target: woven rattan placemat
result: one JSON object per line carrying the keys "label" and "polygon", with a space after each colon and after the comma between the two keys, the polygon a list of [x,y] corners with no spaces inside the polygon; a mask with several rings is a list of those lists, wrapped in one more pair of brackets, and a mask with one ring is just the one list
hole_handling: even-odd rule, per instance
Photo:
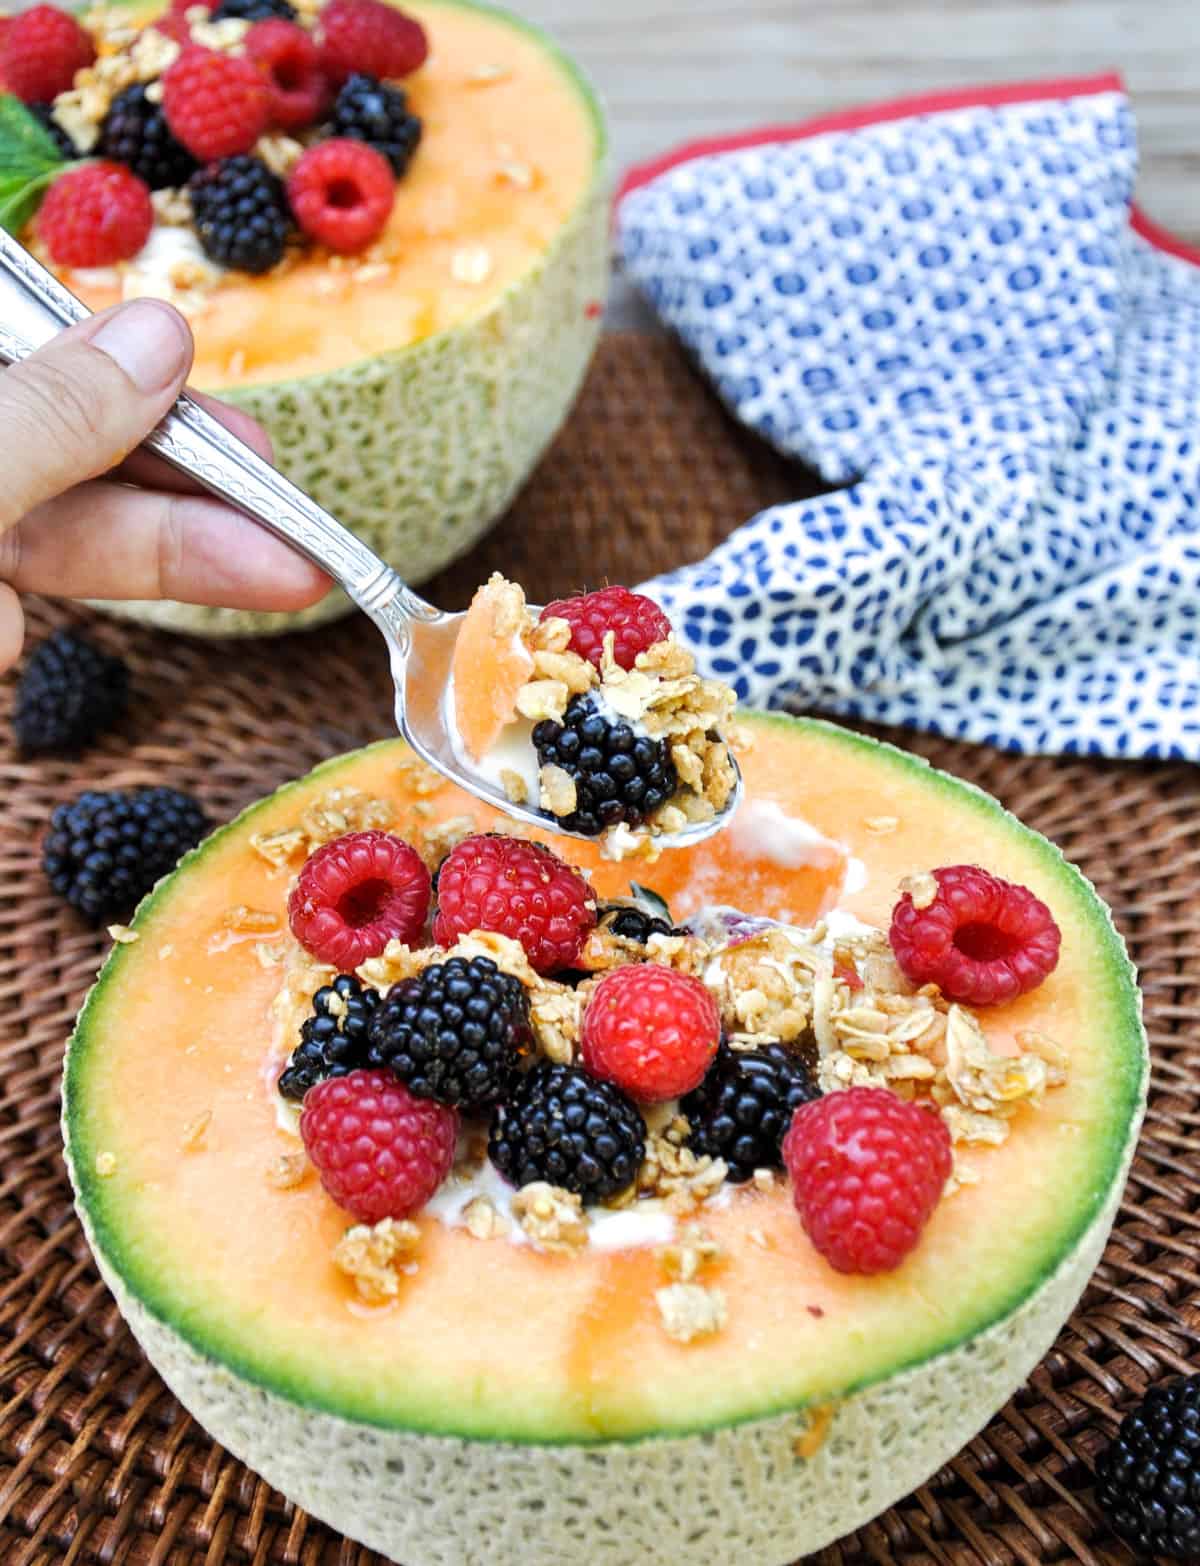
{"label": "woven rattan placemat", "polygon": [[[47,895],[38,870],[38,841],[52,806],[82,786],[168,781],[197,791],[218,819],[319,760],[388,730],[390,699],[380,641],[362,620],[286,640],[205,645],[96,619],[95,636],[130,659],[138,698],[123,727],[80,763],[18,761],[0,741],[0,1559],[4,1566],[102,1562],[118,1566],[381,1566],[381,1559],[295,1511],[191,1422],[142,1357],[96,1273],[74,1215],[59,1147],[59,1067],[73,1015],[106,943]],[[990,790],[1079,862],[1113,906],[1142,971],[1155,1072],[1150,1115],[1115,1234],[1080,1310],[1024,1390],[962,1454],[904,1503],[819,1557],[824,1566],[897,1562],[903,1566],[1128,1561],[1100,1528],[1090,1500],[1090,1461],[1114,1419],[1151,1378],[1200,1366],[1200,790],[1190,767],[1022,758],[905,733],[891,737]],[[429,588],[440,602],[460,606],[490,569],[501,566],[542,599],[606,577],[628,581],[699,554],[758,507],[812,489],[811,483],[729,422],[672,345],[645,336],[608,337],[572,422],[506,521],[474,555]],[[63,610],[30,604],[34,636],[68,617]],[[7,692],[0,702],[0,728],[7,737]]]}

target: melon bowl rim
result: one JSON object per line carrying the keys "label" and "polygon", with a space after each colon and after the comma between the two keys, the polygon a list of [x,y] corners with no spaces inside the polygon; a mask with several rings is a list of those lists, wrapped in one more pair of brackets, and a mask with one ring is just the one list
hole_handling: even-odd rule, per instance
{"label": "melon bowl rim", "polygon": [[[129,949],[117,944],[86,998],[64,1062],[62,1130],[77,1212],[103,1277],[135,1336],[172,1391],[215,1438],[299,1505],[341,1532],[412,1566],[538,1566],[576,1560],[623,1566],[644,1562],[672,1538],[713,1551],[739,1551],[752,1566],[780,1566],[859,1527],[928,1478],[989,1421],[1041,1360],[1079,1299],[1103,1250],[1117,1212],[1145,1108],[1149,1060],[1134,969],[1108,909],[1090,883],[1053,843],[1024,825],[982,788],[934,768],[923,758],[819,719],[743,713],[752,722],[817,730],[921,773],[1025,834],[1087,901],[1110,949],[1128,1023],[1139,1044],[1137,1067],[1124,1075],[1124,1134],[1108,1143],[1108,1166],[1074,1228],[1040,1272],[1028,1268],[1011,1296],[983,1322],[929,1354],[844,1387],[825,1438],[812,1454],[797,1456],[815,1414],[810,1406],[765,1407],[715,1424],[589,1442],[447,1434],[415,1424],[381,1424],[277,1389],[145,1303],[128,1283],[89,1200],[103,1184],[73,1137],[71,1110],[82,1056],[78,1044],[89,1014]],[[257,801],[206,840],[210,843],[303,779],[297,779]],[[169,875],[143,900],[134,926],[174,877]],[[347,758],[335,756],[304,776],[336,769]],[[182,859],[177,875],[205,851],[203,844]]]}

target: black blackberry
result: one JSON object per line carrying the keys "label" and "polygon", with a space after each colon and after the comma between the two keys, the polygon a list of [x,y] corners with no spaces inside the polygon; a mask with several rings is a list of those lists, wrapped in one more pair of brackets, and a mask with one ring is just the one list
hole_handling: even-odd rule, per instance
{"label": "black blackberry", "polygon": [[49,134],[57,148],[69,162],[81,158],[81,153],[70,136],[53,117],[51,103],[36,102],[25,105],[29,112],[43,127]]}
{"label": "black blackberry", "polygon": [[348,79],[338,94],[330,127],[330,135],[362,141],[386,156],[397,178],[404,174],[418,146],[422,131],[422,121],[408,110],[407,95],[402,89],[382,82],[369,74],[357,73]]}
{"label": "black blackberry", "polygon": [[221,0],[212,12],[211,21],[235,19],[253,22],[273,18],[295,21],[298,14],[295,7],[286,0]]}
{"label": "black blackberry", "polygon": [[600,927],[617,936],[644,946],[654,934],[673,936],[681,933],[667,919],[654,915],[643,909],[629,904],[601,904],[599,910],[599,921]]}
{"label": "black blackberry", "polygon": [[129,915],[141,899],[209,829],[210,823],[196,799],[173,788],[158,786],[125,791],[85,791],[73,801],[55,808],[43,850],[43,867],[54,890],[93,923]]}
{"label": "black blackberry", "polygon": [[161,106],[148,99],[146,85],[136,84],[125,89],[114,98],[102,126],[96,151],[98,156],[116,160],[126,165],[153,190],[184,185],[199,167],[197,161],[171,133]]}
{"label": "black blackberry", "polygon": [[677,775],[664,743],[636,733],[629,723],[610,720],[598,711],[593,697],[581,694],[569,702],[562,722],[543,720],[533,730],[533,740],[541,765],[555,764],[575,780],[577,795],[576,810],[558,819],[567,830],[593,836],[620,822],[637,827],[677,791]]}
{"label": "black blackberry", "polygon": [[734,1183],[747,1181],[758,1167],[782,1167],[781,1144],[796,1108],[821,1096],[805,1058],[778,1042],[736,1052],[724,1042],[701,1084],[681,1100],[680,1109],[691,1125],[690,1146],[694,1152],[724,1159],[729,1167],[728,1179]]}
{"label": "black blackberry", "polygon": [[1193,1374],[1150,1389],[1138,1405],[1125,1416],[1115,1437],[1096,1462],[1096,1497],[1115,1531],[1139,1556],[1165,1555],[1189,1562],[1200,1561],[1200,1374]]}
{"label": "black blackberry", "polygon": [[366,1065],[368,1045],[368,1023],[379,1001],[379,992],[363,985],[354,975],[339,974],[331,984],[318,990],[313,997],[313,1015],[306,1020],[301,1029],[300,1040],[278,1082],[279,1091],[286,1098],[302,1100],[310,1087],[327,1078],[343,1076]]}
{"label": "black blackberry", "polygon": [[504,1177],[518,1187],[534,1181],[545,1181],[578,1194],[587,1201],[600,1201],[628,1187],[636,1176],[645,1152],[646,1125],[636,1106],[615,1085],[594,1079],[581,1069],[542,1061],[518,1082],[511,1096],[494,1111],[489,1138],[489,1158]]}
{"label": "black blackberry", "polygon": [[121,658],[103,652],[83,636],[63,628],[38,645],[31,654],[16,690],[13,725],[18,744],[25,753],[82,749],[119,719],[128,705],[129,671]]}
{"label": "black blackberry", "polygon": [[370,1023],[368,1061],[369,1066],[390,1069],[416,1096],[470,1109],[492,1104],[509,1089],[521,1053],[529,1047],[531,1036],[528,1003],[524,988],[516,978],[502,972],[492,960],[482,956],[471,958],[451,957],[394,986],[375,1011]]}
{"label": "black blackberry", "polygon": [[218,264],[251,273],[265,273],[281,262],[292,223],[283,182],[258,158],[246,153],[226,158],[201,169],[188,183],[197,233],[205,253]]}

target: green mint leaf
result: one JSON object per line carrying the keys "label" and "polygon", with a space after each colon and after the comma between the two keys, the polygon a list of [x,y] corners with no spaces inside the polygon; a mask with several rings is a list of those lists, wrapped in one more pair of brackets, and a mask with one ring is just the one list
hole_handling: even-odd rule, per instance
{"label": "green mint leaf", "polygon": [[36,211],[46,190],[58,173],[58,166],[32,179],[0,175],[0,227],[14,235],[19,235]]}
{"label": "green mint leaf", "polygon": [[668,903],[654,890],[634,882],[630,882],[630,893],[633,900],[645,912],[652,916],[662,918],[669,923],[673,923]]}
{"label": "green mint leaf", "polygon": [[50,134],[13,94],[0,94],[0,180],[19,176],[28,181],[38,179],[51,171],[59,169],[66,161]]}

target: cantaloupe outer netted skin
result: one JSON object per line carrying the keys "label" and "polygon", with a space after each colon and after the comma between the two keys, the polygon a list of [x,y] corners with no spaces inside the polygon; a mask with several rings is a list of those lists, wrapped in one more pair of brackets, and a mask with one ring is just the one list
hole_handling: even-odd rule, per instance
{"label": "cantaloupe outer netted skin", "polygon": [[[483,12],[531,35],[566,80],[595,131],[592,178],[545,252],[481,313],[429,338],[319,374],[272,383],[205,390],[251,413],[271,434],[279,469],[411,582],[418,585],[466,552],[506,510],[561,426],[580,388],[599,337],[599,307],[607,291],[608,167],[606,130],[600,105],[584,74],[547,37],[517,16],[479,0],[435,0],[439,4]],[[155,601],[123,600],[97,605],[117,616],[187,633],[221,637],[272,633],[325,623],[350,610],[350,600],[337,588],[316,605],[291,614],[275,614]]]}
{"label": "cantaloupe outer netted skin", "polygon": [[[920,759],[826,724],[755,716],[750,731],[769,743],[818,739],[830,767],[841,755],[872,758],[882,771],[929,788],[929,806],[963,809],[984,830],[1012,833],[1044,863],[1096,942],[1097,1014],[1105,1031],[1120,1031],[1107,1083],[1113,1111],[1094,1148],[1085,1183],[1062,1191],[1064,1222],[1045,1254],[1024,1258],[989,1300],[987,1313],[961,1320],[932,1351],[905,1354],[798,1407],[779,1395],[782,1364],[766,1366],[748,1407],[709,1415],[701,1387],[693,1410],[672,1427],[637,1429],[621,1440],[530,1435],[534,1422],[517,1405],[488,1414],[429,1403],[383,1418],[378,1408],[352,1408],[236,1349],[202,1313],[174,1303],[161,1267],[122,1225],[120,1207],[94,1165],[99,1148],[88,1122],[89,1082],[103,1083],[104,1015],[127,963],[137,973],[137,946],[118,946],[91,994],[67,1054],[63,1129],[78,1209],[106,1281],[147,1354],[187,1407],[217,1439],[316,1517],[409,1566],[532,1566],[574,1560],[631,1565],[682,1547],[721,1560],[737,1551],[752,1566],[779,1566],[862,1524],[946,1462],[1022,1383],[1054,1339],[1094,1269],[1115,1215],[1144,1107],[1148,1063],[1133,972],[1103,903],[1053,846],[1025,829],[982,792],[928,768]],[[135,929],[203,863],[208,848],[226,834],[253,830],[253,811],[203,845],[140,909]],[[804,1440],[822,1412],[813,1402],[832,1404],[833,1417],[820,1443]],[[344,782],[352,757],[319,770],[329,787]]]}

